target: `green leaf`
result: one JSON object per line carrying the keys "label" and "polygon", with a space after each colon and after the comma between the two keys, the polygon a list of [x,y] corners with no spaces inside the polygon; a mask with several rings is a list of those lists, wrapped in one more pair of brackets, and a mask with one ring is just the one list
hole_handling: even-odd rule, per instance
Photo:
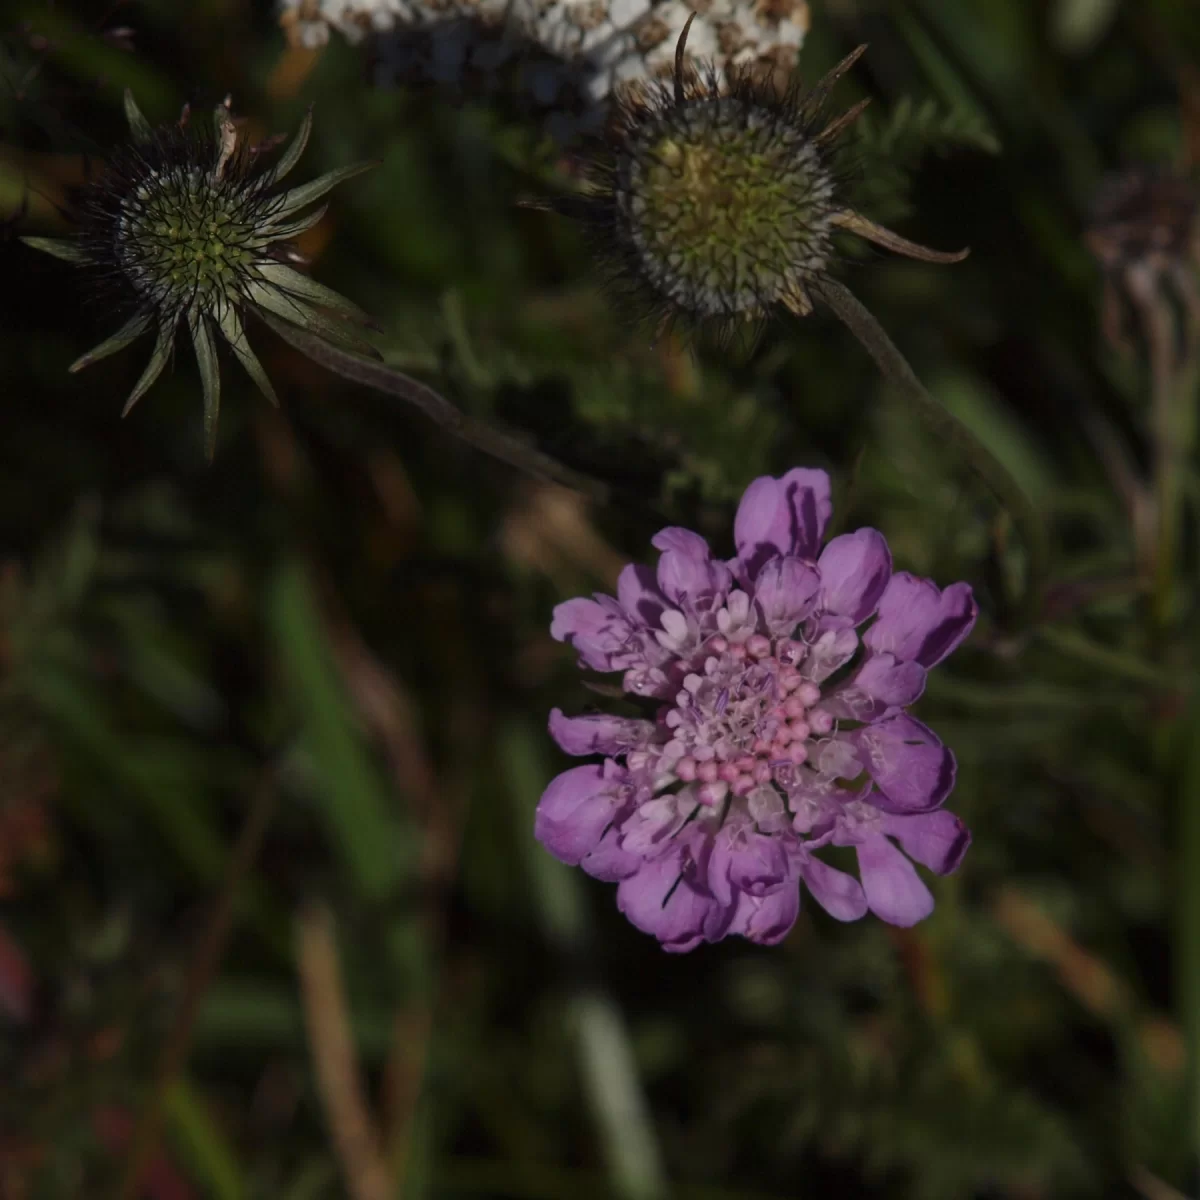
{"label": "green leaf", "polygon": [[88,263],[90,259],[80,245],[75,240],[40,237],[36,236],[23,236],[19,239],[28,246],[40,250],[64,261],[79,265]]}
{"label": "green leaf", "polygon": [[223,309],[219,318],[218,326],[222,335],[238,360],[264,395],[277,408],[279,404],[276,392],[260,362],[249,345],[242,322],[235,307],[227,304]]}
{"label": "green leaf", "polygon": [[[149,362],[126,402],[121,415],[126,417],[137,402],[153,384],[161,373],[170,355],[174,345],[176,320],[160,318],[157,331],[156,342]],[[82,359],[71,365],[70,371],[77,371],[83,363]]]}
{"label": "green leaf", "polygon": [[220,376],[216,349],[208,318],[202,314],[192,313],[188,317],[203,388],[205,457],[210,463],[215,455],[220,397]]}
{"label": "green leaf", "polygon": [[265,231],[266,236],[262,240],[264,245],[269,245],[276,242],[291,239],[313,227],[323,218],[328,211],[328,204],[324,204],[295,220],[281,225],[269,224]]}
{"label": "green leaf", "polygon": [[74,373],[125,348],[150,329],[153,322],[152,314],[146,311],[139,311],[114,334],[70,365],[69,372]]}
{"label": "green leaf", "polygon": [[264,312],[260,315],[272,314],[284,322],[304,328],[320,338],[356,352],[377,357],[377,351],[366,341],[358,337],[342,323],[331,319],[299,299],[264,283],[252,285],[249,290],[249,300]]}
{"label": "green leaf", "polygon": [[268,283],[282,291],[328,309],[351,320],[370,326],[374,325],[373,319],[360,307],[336,291],[282,263],[264,263],[257,267],[258,275]]}
{"label": "green leaf", "polygon": [[322,197],[338,185],[379,165],[378,161],[371,160],[355,164],[332,171],[307,184],[286,192],[280,198],[281,205],[275,212],[274,217],[276,221],[284,219],[296,213]]}
{"label": "green leaf", "polygon": [[264,186],[270,186],[282,179],[297,165],[307,145],[312,127],[312,112],[311,107],[306,113],[296,133],[276,166],[267,172],[264,178]]}
{"label": "green leaf", "polygon": [[388,793],[357,734],[346,697],[331,654],[327,636],[308,575],[299,561],[288,561],[278,569],[269,592],[269,621],[279,660],[304,726],[304,743],[310,752],[319,782],[322,815],[354,886],[366,899],[381,900],[393,890],[401,877],[401,856],[405,847],[399,824],[389,811]]}
{"label": "green leaf", "polygon": [[210,1115],[201,1097],[183,1080],[177,1080],[167,1091],[164,1101],[165,1110],[174,1139],[179,1145],[191,1169],[189,1173],[203,1182],[203,1194],[217,1200],[243,1200],[249,1193],[243,1174],[231,1145],[223,1132]]}
{"label": "green leaf", "polygon": [[153,136],[153,131],[152,127],[141,111],[130,88],[125,88],[123,95],[124,111],[134,140],[141,143],[151,140]]}

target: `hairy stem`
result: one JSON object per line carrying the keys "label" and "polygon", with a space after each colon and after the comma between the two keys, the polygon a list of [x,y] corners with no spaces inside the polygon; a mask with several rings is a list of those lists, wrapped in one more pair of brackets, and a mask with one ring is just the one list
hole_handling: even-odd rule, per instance
{"label": "hairy stem", "polygon": [[1018,616],[1027,625],[1039,617],[1048,564],[1048,547],[1044,528],[1037,511],[1007,469],[964,424],[937,402],[917,378],[910,365],[872,315],[845,286],[829,278],[812,291],[839,318],[866,349],[886,379],[901,391],[929,430],[963,458],[1013,520],[1026,545],[1028,562]]}
{"label": "hairy stem", "polygon": [[607,484],[567,467],[515,436],[465,413],[433,389],[388,365],[337,347],[267,313],[259,312],[260,316],[282,339],[318,364],[348,380],[401,399],[414,406],[438,426],[486,454],[532,475],[574,489],[602,505],[613,500],[612,490]]}

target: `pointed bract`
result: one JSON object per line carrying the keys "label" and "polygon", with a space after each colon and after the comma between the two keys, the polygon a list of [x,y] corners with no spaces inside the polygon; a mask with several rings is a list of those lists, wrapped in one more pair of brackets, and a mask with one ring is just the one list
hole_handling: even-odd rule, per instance
{"label": "pointed bract", "polygon": [[146,311],[139,311],[119,330],[93,349],[73,362],[68,368],[69,373],[75,373],[101,359],[120,351],[148,331],[154,323],[152,314]]}
{"label": "pointed bract", "polygon": [[22,236],[19,240],[32,248],[40,250],[64,261],[78,265],[85,264],[90,261],[85,249],[77,241],[66,239],[49,238],[34,236]]}
{"label": "pointed bract", "polygon": [[131,90],[126,88],[123,94],[123,107],[131,135],[135,142],[142,143],[150,141],[153,136],[153,129],[138,106]]}
{"label": "pointed bract", "polygon": [[150,359],[137,383],[128,398],[120,416],[126,417],[138,401],[158,378],[166,364],[174,346],[175,329],[177,320],[159,320],[157,328],[156,340]]}
{"label": "pointed bract", "polygon": [[191,313],[188,319],[202,384],[204,405],[204,438],[206,458],[211,462],[215,454],[220,398],[220,373],[215,346],[207,315],[200,313]]}
{"label": "pointed bract", "polygon": [[329,172],[309,183],[288,191],[280,198],[281,203],[274,216],[274,220],[281,220],[295,213],[324,196],[335,187],[344,182],[378,166],[378,161],[365,161]]}
{"label": "pointed bract", "polygon": [[272,185],[283,179],[298,163],[307,145],[312,130],[312,110],[310,106],[292,140],[276,165],[267,172],[266,178]]}
{"label": "pointed bract", "polygon": [[[210,460],[215,452],[220,395],[217,337],[223,338],[260,391],[274,404],[279,399],[245,336],[244,311],[256,311],[272,324],[289,323],[344,348],[375,356],[374,348],[353,333],[352,324],[374,326],[370,317],[355,304],[286,264],[300,258],[287,242],[320,221],[327,206],[304,211],[339,184],[375,165],[365,162],[333,171],[299,188],[272,195],[273,186],[296,166],[308,142],[312,123],[311,110],[275,167],[255,174],[255,155],[241,153],[229,97],[213,110],[210,134],[184,119],[156,130],[147,121],[129,90],[123,100],[132,143],[116,151],[103,174],[80,191],[78,236],[70,239],[24,237],[29,246],[95,271],[102,280],[122,279],[136,299],[133,313],[119,330],[70,365],[73,373],[124,348],[154,327],[156,334],[152,355],[122,410],[125,416],[158,378],[173,352],[178,325],[185,320],[195,349],[203,392],[205,453]],[[219,242],[210,234],[215,221],[222,227]]]}
{"label": "pointed bract", "polygon": [[218,326],[221,334],[240,363],[263,394],[273,406],[278,407],[279,401],[276,393],[260,362],[249,345],[242,322],[236,309],[230,306],[223,310],[219,317]]}

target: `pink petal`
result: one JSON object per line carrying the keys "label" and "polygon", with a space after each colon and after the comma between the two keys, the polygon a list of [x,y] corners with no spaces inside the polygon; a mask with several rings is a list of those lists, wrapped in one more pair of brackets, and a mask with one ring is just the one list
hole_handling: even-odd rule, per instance
{"label": "pink petal", "polygon": [[908,856],[940,875],[946,875],[957,869],[971,841],[971,836],[961,819],[949,811],[943,809],[927,813],[903,816],[885,813],[881,824],[885,832],[898,840]]}
{"label": "pink petal", "polygon": [[661,531],[652,539],[652,544],[662,551],[657,571],[657,580],[662,593],[676,604],[681,605],[688,601],[694,604],[725,593],[733,580],[728,568],[724,563],[712,559],[708,543],[697,534],[682,528],[669,528]]}
{"label": "pink petal", "polygon": [[866,722],[879,720],[891,710],[909,705],[919,698],[924,689],[926,677],[925,669],[915,662],[896,662],[891,654],[869,656],[849,680],[822,700],[820,707],[839,718]]}
{"label": "pink petal", "polygon": [[575,598],[556,605],[552,615],[551,636],[572,645],[578,652],[582,661],[590,668],[602,671],[616,670],[633,664],[627,661],[632,631],[628,621],[614,598],[599,595],[595,599]]}
{"label": "pink petal", "polygon": [[775,636],[791,634],[800,622],[810,614],[815,606],[821,585],[820,575],[810,564],[794,556],[783,556],[771,559],[763,565],[755,582],[755,599],[761,609],[767,630]]}
{"label": "pink petal", "polygon": [[560,709],[556,708],[551,711],[548,725],[550,734],[565,753],[576,756],[597,754],[613,757],[649,743],[654,733],[654,724],[649,721],[600,714],[566,717]]}
{"label": "pink petal", "polygon": [[953,789],[956,775],[956,763],[952,753],[927,726],[906,714],[900,714],[849,733],[861,760],[882,794],[871,798],[880,809],[903,815],[929,811],[941,805]]}
{"label": "pink petal", "polygon": [[887,585],[891,571],[891,557],[884,536],[875,529],[866,528],[834,538],[827,544],[818,561],[822,582],[821,605],[826,615],[822,620],[822,629],[858,626],[874,612]]}
{"label": "pink petal", "polygon": [[[800,903],[798,886],[789,884],[766,896],[758,897],[740,892],[726,933],[741,935],[758,944],[773,945],[783,940],[793,927],[799,912]],[[710,936],[708,940],[717,940]]]}
{"label": "pink petal", "polygon": [[934,903],[932,895],[916,874],[915,869],[906,857],[881,834],[856,846],[862,884],[870,910],[886,922],[899,926],[912,926],[933,912]]}
{"label": "pink petal", "polygon": [[553,855],[569,865],[578,865],[583,857],[595,848],[617,812],[625,802],[621,769],[610,763],[603,765],[586,765],[573,768],[556,776],[547,787],[538,804],[535,817],[535,836]]}
{"label": "pink petal", "polygon": [[654,571],[650,568],[640,564],[629,564],[623,568],[618,578],[617,591],[618,602],[631,621],[644,628],[657,629],[662,613],[667,606],[665,599],[658,590]]}
{"label": "pink petal", "polygon": [[873,650],[890,652],[900,659],[919,662],[924,667],[931,668],[951,653],[969,634],[975,623],[978,611],[970,586],[965,583],[956,583],[942,591],[931,581],[901,571],[892,577],[880,601],[878,620],[865,635],[864,642]]}
{"label": "pink petal", "polygon": [[674,853],[645,863],[638,872],[622,880],[617,889],[617,905],[635,927],[658,938],[665,949],[680,952],[691,950],[703,940],[706,920],[714,906],[712,898],[696,890],[683,875],[682,854]]}
{"label": "pink petal", "polygon": [[858,880],[847,873],[840,871],[813,857],[809,857],[800,868],[801,877],[818,904],[835,919],[846,922],[860,919],[867,911],[867,899]]}
{"label": "pink petal", "polygon": [[852,658],[859,647],[859,638],[853,629],[829,630],[821,634],[809,648],[806,656],[799,666],[803,677],[816,683],[821,683]]}
{"label": "pink petal", "polygon": [[580,859],[579,866],[593,878],[608,882],[615,882],[634,874],[646,860],[641,856],[622,849],[619,829],[615,825],[606,831],[597,845]]}
{"label": "pink petal", "polygon": [[739,505],[734,524],[734,535],[739,561],[746,576],[752,580],[766,561],[779,555],[793,555],[810,560],[816,558],[832,509],[830,479],[823,470],[796,468],[778,479],[766,476],[754,480],[747,488]]}

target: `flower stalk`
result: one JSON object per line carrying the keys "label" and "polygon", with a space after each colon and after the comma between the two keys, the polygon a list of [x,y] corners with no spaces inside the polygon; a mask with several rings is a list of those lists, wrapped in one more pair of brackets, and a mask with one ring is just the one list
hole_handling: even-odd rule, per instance
{"label": "flower stalk", "polygon": [[1048,544],[1042,519],[1012,474],[968,428],[933,398],[875,318],[844,285],[826,277],[815,294],[863,345],[887,380],[897,388],[932,434],[961,456],[1013,520],[1025,543],[1028,559],[1023,589],[1017,605],[1018,622],[1026,627],[1039,617],[1048,567]]}

